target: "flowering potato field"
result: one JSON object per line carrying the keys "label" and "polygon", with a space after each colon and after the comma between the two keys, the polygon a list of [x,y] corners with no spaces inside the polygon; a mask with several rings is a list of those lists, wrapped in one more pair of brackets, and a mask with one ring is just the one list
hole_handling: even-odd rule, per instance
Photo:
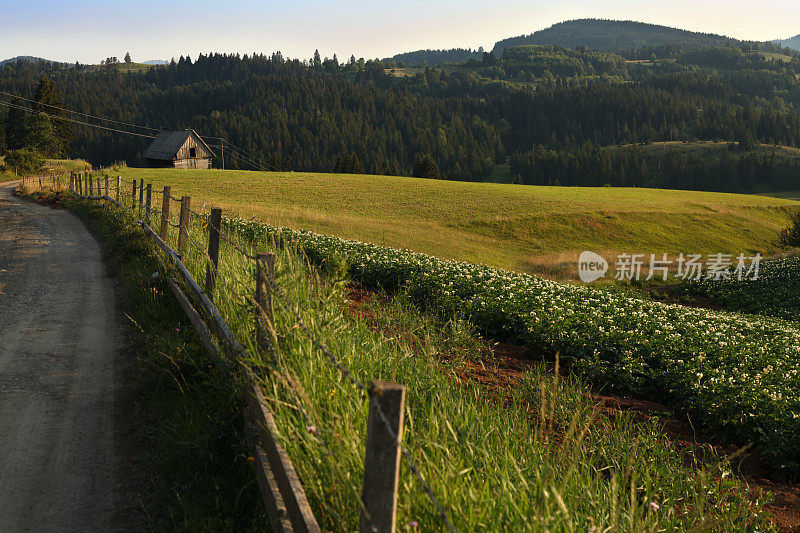
{"label": "flowering potato field", "polygon": [[446,316],[465,316],[489,337],[522,343],[548,354],[558,353],[577,371],[608,388],[649,395],[680,406],[715,435],[740,444],[754,442],[775,469],[795,478],[800,472],[800,444],[795,437],[800,433],[800,325],[777,318],[726,313],[663,304],[591,287],[562,284],[532,276],[469,263],[441,260],[427,255],[237,219],[227,219],[227,228],[252,239],[269,239],[292,243],[317,265],[339,264],[345,259],[351,277],[368,286],[393,291],[403,290],[418,306]]}
{"label": "flowering potato field", "polygon": [[778,259],[769,259],[761,262],[758,279],[744,279],[746,280],[728,279],[688,281],[683,285],[690,292],[706,296],[732,310],[761,315],[773,316],[796,321],[800,320],[800,256],[791,256]]}

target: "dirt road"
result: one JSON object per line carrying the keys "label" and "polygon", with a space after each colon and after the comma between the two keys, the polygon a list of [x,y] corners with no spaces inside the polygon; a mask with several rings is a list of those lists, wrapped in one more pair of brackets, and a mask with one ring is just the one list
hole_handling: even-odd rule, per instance
{"label": "dirt road", "polygon": [[115,286],[102,261],[101,249],[80,220],[66,210],[53,209],[14,198],[10,184],[0,185],[0,531],[99,531],[140,529],[142,523],[132,518],[139,500],[125,475],[125,449],[131,432],[124,422],[125,389],[123,378],[126,363]]}

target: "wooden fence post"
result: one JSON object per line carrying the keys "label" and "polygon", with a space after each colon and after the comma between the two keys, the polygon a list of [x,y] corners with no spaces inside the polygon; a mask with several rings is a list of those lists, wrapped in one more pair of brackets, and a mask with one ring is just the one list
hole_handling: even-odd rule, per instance
{"label": "wooden fence post", "polygon": [[178,252],[181,257],[184,255],[188,238],[188,229],[190,205],[191,198],[188,196],[183,196],[181,199],[181,205],[178,240]]}
{"label": "wooden fence post", "polygon": [[[274,282],[275,278],[274,263],[275,265],[275,255],[271,252],[257,253],[256,260],[256,293],[255,295],[257,304],[256,311],[256,334],[258,346],[263,349],[268,347],[269,339],[265,338],[264,335],[269,335],[272,328],[273,313],[272,310],[272,291],[271,282]],[[261,325],[262,320],[265,325]]]}
{"label": "wooden fence post", "polygon": [[42,180],[40,175],[38,178],[39,186],[40,191],[42,188]]}
{"label": "wooden fence post", "polygon": [[[396,524],[396,513],[401,453],[400,444],[404,422],[405,386],[390,382],[372,380],[370,388],[370,403],[367,428],[364,479],[362,491],[363,508],[360,519],[360,532],[365,533],[374,531],[394,533]],[[391,434],[387,427],[386,421],[391,429]],[[378,411],[379,406],[384,418]]]}
{"label": "wooden fence post", "polygon": [[165,186],[162,195],[162,204],[161,223],[159,236],[163,242],[167,243],[169,222],[169,213],[171,201],[170,195],[171,191],[171,186]]}
{"label": "wooden fence post", "polygon": [[136,203],[136,183],[135,178],[132,183],[132,210],[135,209]]}
{"label": "wooden fence post", "polygon": [[221,208],[212,208],[208,220],[209,228],[208,257],[205,287],[205,291],[209,298],[213,301],[213,295],[217,273],[219,252],[220,229],[222,212]]}
{"label": "wooden fence post", "polygon": [[97,196],[103,196],[103,194],[101,184],[101,179],[99,175],[96,178],[97,192]]}
{"label": "wooden fence post", "polygon": [[117,178],[116,182],[115,197],[116,201],[119,207],[120,199],[120,198],[121,176],[118,175]]}
{"label": "wooden fence post", "polygon": [[141,218],[142,210],[144,203],[144,180],[140,178],[139,189],[139,218]]}
{"label": "wooden fence post", "polygon": [[105,180],[104,187],[104,207],[106,207],[107,208],[110,203],[109,188],[109,177],[106,173],[104,176]]}
{"label": "wooden fence post", "polygon": [[151,216],[151,208],[152,184],[148,184],[146,188],[146,220],[148,225],[150,224]]}
{"label": "wooden fence post", "polygon": [[88,196],[93,196],[94,192],[93,187],[94,189],[93,181],[93,177],[87,173],[88,189]]}

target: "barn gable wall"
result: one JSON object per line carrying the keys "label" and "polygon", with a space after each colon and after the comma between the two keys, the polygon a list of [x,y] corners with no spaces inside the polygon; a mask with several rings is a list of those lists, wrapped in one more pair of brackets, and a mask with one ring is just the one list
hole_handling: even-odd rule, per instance
{"label": "barn gable wall", "polygon": [[195,134],[190,134],[186,140],[177,152],[175,159],[187,159],[191,158],[190,149],[195,148],[196,152],[195,158],[209,158],[212,156],[200,140]]}

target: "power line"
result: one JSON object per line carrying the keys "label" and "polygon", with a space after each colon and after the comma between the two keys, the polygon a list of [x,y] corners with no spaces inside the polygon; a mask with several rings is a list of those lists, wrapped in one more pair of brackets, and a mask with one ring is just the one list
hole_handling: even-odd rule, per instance
{"label": "power line", "polygon": [[205,138],[219,140],[222,144],[218,145],[221,147],[226,147],[235,151],[238,151],[240,156],[251,160],[249,164],[261,170],[281,171],[276,167],[268,163],[262,158],[249,153],[224,138],[211,136]]}
{"label": "power line", "polygon": [[269,170],[278,171],[278,169],[257,156],[250,154],[242,149],[231,143],[228,143],[228,147],[233,149],[232,153],[236,154],[237,152],[242,157],[250,160],[250,164],[256,167],[260,170]]}
{"label": "power line", "polygon": [[[206,137],[210,139],[215,139],[223,143],[219,145],[223,150],[227,147],[234,158],[238,161],[263,171],[281,171],[259,156],[254,155],[235,145],[223,137]],[[0,90],[0,94],[25,101],[34,104],[42,105],[47,107],[93,119],[156,132],[162,131],[161,129],[149,127],[102,117],[76,111],[62,107],[43,103]],[[150,138],[155,138],[156,136],[99,125],[49,113],[43,111],[39,111],[49,117],[77,124],[115,132]],[[32,113],[37,111],[14,103],[0,101],[0,105],[2,105]]]}
{"label": "power line", "polygon": [[241,161],[255,168],[255,169],[264,171],[267,170],[276,170],[274,167],[270,168],[265,168],[260,164],[245,156],[235,151],[230,151],[229,154],[230,155],[239,161]]}
{"label": "power line", "polygon": [[3,91],[0,91],[0,94],[40,105],[43,105],[48,107],[94,119],[106,121],[123,125],[135,127],[153,131],[161,131],[161,129],[143,126],[125,122],[92,115],[49,104],[39,102]]}
{"label": "power line", "polygon": [[0,104],[10,108],[24,111],[30,113],[39,113],[55,119],[67,121],[68,122],[114,132],[121,133],[148,138],[155,138],[155,135],[150,135],[122,130],[105,126],[94,124],[56,115],[50,114],[43,111],[37,111],[30,108],[7,102],[0,101]]}
{"label": "power line", "polygon": [[261,164],[247,156],[235,150],[230,150],[227,154],[236,160],[244,163],[252,167],[256,170],[267,170]]}

